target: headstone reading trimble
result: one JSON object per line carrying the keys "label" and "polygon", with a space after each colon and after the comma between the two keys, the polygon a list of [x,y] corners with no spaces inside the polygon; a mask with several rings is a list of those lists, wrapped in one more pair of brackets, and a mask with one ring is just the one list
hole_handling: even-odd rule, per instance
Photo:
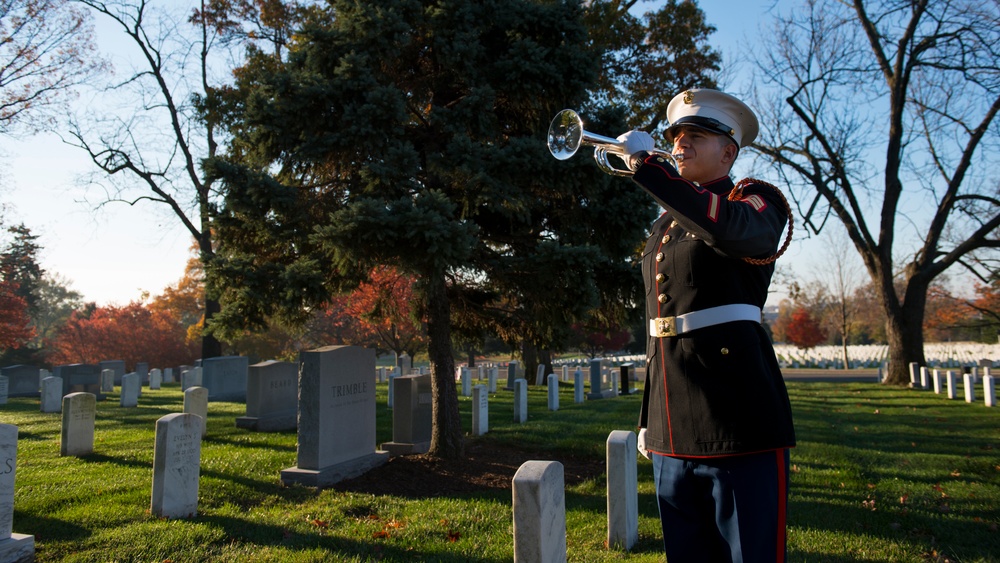
{"label": "headstone reading trimble", "polygon": [[62,404],[62,423],[60,445],[60,456],[84,456],[93,452],[96,414],[96,397],[89,393],[77,392],[64,396]]}
{"label": "headstone reading trimble", "polygon": [[202,360],[202,387],[209,389],[209,401],[227,401],[242,402],[246,401],[248,371],[248,358],[244,356],[226,356],[206,359]]}
{"label": "headstone reading trimble", "polygon": [[298,388],[298,365],[292,362],[276,361],[271,360],[248,366],[246,416],[236,418],[236,427],[265,432],[276,432],[295,429],[297,422]]}
{"label": "headstone reading trimble", "polygon": [[0,472],[0,561],[21,563],[33,561],[35,552],[34,543],[34,536],[12,533],[13,521],[18,431],[17,426],[8,424],[0,424]]}
{"label": "headstone reading trimble", "polygon": [[376,438],[375,432],[376,420],[375,386],[371,379],[376,360],[374,350],[351,346],[329,346],[323,348],[300,352],[300,362],[297,466],[281,471],[281,479],[284,484],[299,483],[307,486],[322,487],[359,475],[386,462],[389,457],[388,452],[375,450]]}
{"label": "headstone reading trimble", "polygon": [[199,479],[200,475],[201,421],[198,416],[190,413],[173,413],[156,420],[151,512],[154,516],[168,518],[183,518],[192,517],[197,514]]}

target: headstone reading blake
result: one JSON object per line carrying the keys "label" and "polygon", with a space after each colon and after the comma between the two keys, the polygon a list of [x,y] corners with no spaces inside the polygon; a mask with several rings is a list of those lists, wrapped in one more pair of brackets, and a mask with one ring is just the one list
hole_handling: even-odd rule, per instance
{"label": "headstone reading blake", "polygon": [[34,536],[12,533],[13,525],[14,501],[17,449],[18,430],[17,426],[6,424],[0,424],[0,561],[22,562],[29,562],[34,560]]}
{"label": "headstone reading blake", "polygon": [[300,353],[300,396],[299,405],[297,466],[280,471],[283,483],[298,483],[308,486],[323,487],[359,475],[386,462],[389,456],[388,452],[375,450],[375,424],[376,420],[375,387],[370,375],[375,369],[375,350],[351,346],[331,346]]}
{"label": "headstone reading blake", "polygon": [[155,440],[151,511],[156,516],[167,518],[183,518],[192,517],[197,514],[199,480],[200,474],[201,421],[198,416],[190,413],[172,413],[157,420],[155,430]]}
{"label": "headstone reading blake", "polygon": [[248,366],[246,416],[236,418],[236,427],[264,432],[275,432],[295,429],[297,422],[298,388],[298,364],[272,360]]}
{"label": "headstone reading blake", "polygon": [[429,450],[432,430],[432,383],[431,376],[428,374],[393,377],[394,395],[393,420],[393,442],[383,443],[381,447],[392,456],[419,453],[425,453]]}
{"label": "headstone reading blake", "polygon": [[227,356],[206,359],[202,361],[202,381],[201,386],[209,389],[209,401],[224,401],[245,402],[247,393],[248,363],[248,358],[244,356]]}
{"label": "headstone reading blake", "polygon": [[60,456],[84,456],[92,453],[94,446],[96,411],[96,397],[89,393],[77,392],[64,396],[62,404],[62,423],[60,443]]}

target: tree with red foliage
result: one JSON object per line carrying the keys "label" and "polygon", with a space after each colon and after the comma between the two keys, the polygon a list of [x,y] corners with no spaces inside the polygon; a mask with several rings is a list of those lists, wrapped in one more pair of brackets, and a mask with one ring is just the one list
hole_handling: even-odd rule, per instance
{"label": "tree with red foliage", "polygon": [[788,341],[792,343],[799,348],[806,349],[810,349],[826,340],[826,334],[811,312],[807,309],[803,307],[798,307],[793,312],[785,331]]}
{"label": "tree with red foliage", "polygon": [[137,362],[146,362],[153,367],[166,367],[193,363],[198,356],[198,346],[196,342],[187,342],[186,327],[170,312],[162,310],[152,310],[142,302],[134,301],[125,306],[108,305],[103,307],[89,306],[74,313],[66,324],[60,328],[50,347],[49,361],[54,364],[88,363],[93,364],[103,360],[120,359],[125,361],[126,369],[133,369]]}
{"label": "tree with red foliage", "polygon": [[426,345],[422,322],[415,320],[414,306],[417,302],[413,294],[414,278],[388,266],[380,266],[372,270],[368,281],[361,283],[357,289],[349,294],[332,298],[325,309],[309,325],[309,339],[364,346],[390,351],[397,355],[406,352],[412,356]]}
{"label": "tree with red foliage", "polygon": [[27,304],[24,298],[17,294],[18,284],[10,280],[1,280],[0,285],[0,349],[18,348],[34,337],[35,332],[32,326],[27,310]]}

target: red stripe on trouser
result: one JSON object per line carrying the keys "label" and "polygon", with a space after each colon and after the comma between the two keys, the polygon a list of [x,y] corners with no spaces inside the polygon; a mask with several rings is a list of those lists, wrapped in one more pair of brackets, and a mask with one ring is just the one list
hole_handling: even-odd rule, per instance
{"label": "red stripe on trouser", "polygon": [[776,563],[784,563],[785,556],[786,530],[787,479],[786,474],[786,465],[784,455],[787,450],[779,449],[776,453],[778,485],[777,487],[778,495],[778,509],[776,559]]}

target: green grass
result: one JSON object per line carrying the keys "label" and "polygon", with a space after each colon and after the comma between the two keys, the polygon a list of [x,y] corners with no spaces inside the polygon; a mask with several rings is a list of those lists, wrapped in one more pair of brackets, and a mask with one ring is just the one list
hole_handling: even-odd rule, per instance
{"label": "green grass", "polygon": [[[162,520],[149,514],[155,420],[181,408],[182,396],[176,384],[157,391],[144,390],[138,409],[120,409],[116,392],[98,406],[95,453],[82,458],[59,457],[60,415],[39,413],[37,399],[15,398],[0,408],[0,421],[20,427],[13,531],[36,536],[36,561],[387,561],[499,562],[513,559],[510,491],[425,499],[402,498],[281,486],[278,472],[296,464],[295,433],[256,433],[235,428],[235,418],[245,413],[241,403],[210,403],[208,434],[202,446],[199,515],[191,520]],[[800,445],[792,451],[792,491],[789,510],[789,560],[810,562],[887,561],[1000,562],[1000,410],[945,399],[928,392],[861,384],[794,383],[789,385]],[[490,433],[477,440],[516,446],[534,454],[534,459],[556,459],[569,453],[603,459],[606,438],[611,429],[633,429],[641,395],[574,405],[571,385],[562,384],[559,412],[547,412],[545,388],[529,389],[529,422],[515,425],[510,391],[490,396]],[[630,554],[606,550],[605,481],[600,477],[566,489],[568,560],[573,561],[663,561],[650,462],[639,459],[640,540]],[[386,385],[378,386],[377,441],[391,440],[391,413],[385,406]],[[470,398],[459,398],[465,428],[471,427]]]}

